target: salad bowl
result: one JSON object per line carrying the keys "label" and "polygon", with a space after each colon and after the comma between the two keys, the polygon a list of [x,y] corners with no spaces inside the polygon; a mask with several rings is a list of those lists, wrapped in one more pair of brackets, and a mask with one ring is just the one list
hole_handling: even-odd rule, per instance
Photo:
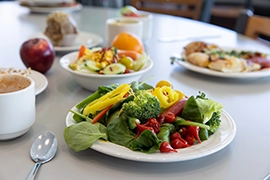
{"label": "salad bowl", "polygon": [[84,88],[90,91],[96,91],[99,86],[104,86],[114,84],[121,84],[139,80],[142,76],[143,74],[147,72],[151,69],[153,65],[153,61],[149,58],[148,57],[143,67],[138,71],[125,74],[108,74],[110,75],[98,74],[92,71],[92,73],[88,71],[87,72],[81,71],[75,71],[71,69],[69,65],[76,60],[77,56],[78,56],[78,52],[73,52],[63,56],[60,60],[60,64],[63,69],[67,71],[72,75],[76,82]]}

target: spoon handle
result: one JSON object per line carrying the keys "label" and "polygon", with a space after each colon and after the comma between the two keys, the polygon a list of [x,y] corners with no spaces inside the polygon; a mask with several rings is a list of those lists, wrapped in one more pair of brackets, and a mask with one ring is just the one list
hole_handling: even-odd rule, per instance
{"label": "spoon handle", "polygon": [[29,174],[28,173],[28,178],[27,176],[26,180],[34,180],[36,174],[41,165],[41,163],[35,163],[35,164],[32,168]]}

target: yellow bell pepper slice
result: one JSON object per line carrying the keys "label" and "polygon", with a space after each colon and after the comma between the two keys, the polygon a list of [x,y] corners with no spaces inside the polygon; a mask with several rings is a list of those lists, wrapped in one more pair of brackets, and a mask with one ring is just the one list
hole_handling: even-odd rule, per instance
{"label": "yellow bell pepper slice", "polygon": [[103,96],[97,99],[90,103],[84,108],[83,113],[83,114],[87,116],[90,114],[91,114],[95,115],[97,111],[100,111],[107,107],[111,105],[113,105],[120,101],[124,99],[124,95],[131,89],[129,84],[123,84],[116,88],[116,89],[109,92]]}
{"label": "yellow bell pepper slice", "polygon": [[159,99],[161,107],[163,108],[167,108],[169,107],[179,100],[179,93],[173,89],[171,88],[173,87],[165,86],[161,86],[163,87],[158,87],[154,89],[153,94],[154,95]]}

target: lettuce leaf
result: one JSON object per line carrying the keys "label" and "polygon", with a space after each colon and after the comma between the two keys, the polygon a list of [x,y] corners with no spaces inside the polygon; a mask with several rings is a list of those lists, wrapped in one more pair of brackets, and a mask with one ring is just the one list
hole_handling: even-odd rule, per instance
{"label": "lettuce leaf", "polygon": [[180,116],[187,120],[189,120],[205,124],[206,123],[210,120],[214,112],[219,112],[221,111],[223,107],[221,104],[210,99],[195,98],[194,96],[191,96],[187,101],[185,106]]}

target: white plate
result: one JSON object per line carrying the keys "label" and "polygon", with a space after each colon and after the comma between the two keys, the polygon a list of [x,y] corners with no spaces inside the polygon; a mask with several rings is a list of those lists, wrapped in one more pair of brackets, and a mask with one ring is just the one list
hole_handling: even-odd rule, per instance
{"label": "white plate", "polygon": [[[203,157],[214,153],[224,148],[234,139],[236,132],[236,126],[231,116],[224,110],[221,114],[221,124],[220,128],[216,132],[216,133],[209,137],[209,139],[199,144],[194,145],[190,147],[178,150],[178,153],[170,152],[172,153],[159,153],[159,152],[151,154],[147,154],[140,152],[133,151],[123,146],[117,145],[110,142],[98,141],[93,144],[91,148],[99,152],[112,156],[119,158],[136,161],[147,162],[155,162],[159,163],[166,162],[175,162],[182,161],[191,160]],[[73,113],[69,112],[66,118],[66,127],[76,123],[72,117]],[[75,107],[71,108],[76,111]]]}
{"label": "white plate", "polygon": [[47,79],[44,75],[37,71],[33,70],[31,70],[30,78],[32,78],[35,82],[35,94],[37,95],[44,91],[47,87],[48,85],[48,81]]}
{"label": "white plate", "polygon": [[18,0],[19,3],[23,5],[34,6],[53,6],[58,5],[62,3],[73,3],[76,1],[72,0]]}
{"label": "white plate", "polygon": [[50,13],[54,11],[62,11],[69,12],[78,11],[82,9],[82,5],[79,3],[78,2],[75,6],[65,7],[66,6],[62,7],[46,7],[30,6],[22,6],[28,8],[31,12],[38,13]]}
{"label": "white plate", "polygon": [[[186,60],[185,61],[177,60],[173,61],[185,68],[192,71],[203,74],[220,77],[229,78],[254,78],[265,77],[270,76],[270,68],[261,70],[260,71],[246,72],[232,72],[234,73],[228,72],[224,72],[212,70],[208,68],[201,67],[194,65]],[[186,58],[182,55],[178,54],[174,54],[173,57],[182,58]],[[232,48],[231,48],[225,48],[223,49],[232,50]]]}
{"label": "white plate", "polygon": [[[103,42],[103,38],[96,34],[95,34],[88,32],[79,31],[74,44],[73,46],[61,47],[54,46],[54,50],[60,52],[70,51],[74,51],[79,50],[82,45],[87,46],[85,47],[90,48],[99,45]],[[48,39],[48,38],[42,31],[31,36],[32,37],[37,37],[44,38]]]}

